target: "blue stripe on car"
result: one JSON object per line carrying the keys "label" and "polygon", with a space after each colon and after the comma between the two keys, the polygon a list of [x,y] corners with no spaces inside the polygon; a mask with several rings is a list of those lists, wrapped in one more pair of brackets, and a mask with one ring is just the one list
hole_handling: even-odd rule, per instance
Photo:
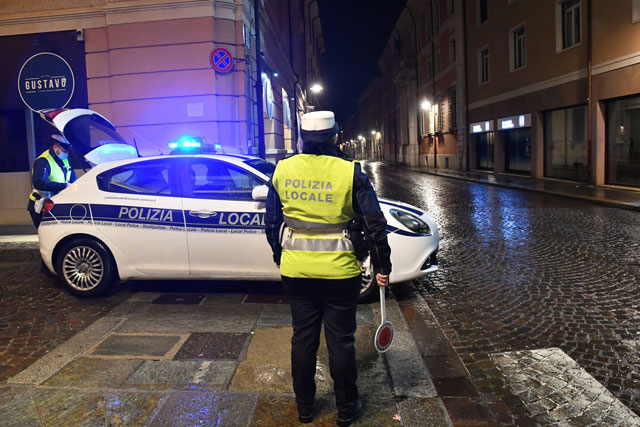
{"label": "blue stripe on car", "polygon": [[409,231],[400,229],[396,227],[389,225],[387,225],[386,229],[388,234],[398,234],[403,236],[416,237],[428,236],[428,234],[422,234],[416,233]]}
{"label": "blue stripe on car", "polygon": [[[186,228],[217,229],[241,229],[262,230],[264,226],[264,213],[258,212],[232,212],[226,211],[214,212],[212,216],[203,218],[199,217],[178,209],[164,209],[121,205],[81,204],[56,204],[43,218],[42,222],[47,224],[59,221],[92,221],[101,225],[127,226],[127,224],[154,225],[164,227],[171,227],[175,229],[185,229],[185,214],[186,216]],[[387,225],[386,232],[412,237],[419,237],[424,235]]]}

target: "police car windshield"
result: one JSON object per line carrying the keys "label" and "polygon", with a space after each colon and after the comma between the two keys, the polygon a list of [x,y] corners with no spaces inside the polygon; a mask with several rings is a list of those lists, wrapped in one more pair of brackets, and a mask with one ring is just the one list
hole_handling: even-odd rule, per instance
{"label": "police car windshield", "polygon": [[271,163],[261,159],[251,159],[249,160],[245,160],[244,163],[250,166],[266,175],[270,178],[272,177],[275,170],[275,166]]}

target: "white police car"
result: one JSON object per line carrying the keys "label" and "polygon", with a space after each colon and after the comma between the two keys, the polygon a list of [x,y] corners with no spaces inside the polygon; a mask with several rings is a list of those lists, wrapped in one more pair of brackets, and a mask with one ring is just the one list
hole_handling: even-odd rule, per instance
{"label": "white police car", "polygon": [[[275,167],[262,159],[242,155],[216,154],[137,157],[136,151],[120,144],[101,145],[84,156],[93,163],[99,163],[77,180],[74,184],[45,203],[43,219],[38,231],[41,255],[48,268],[57,275],[72,294],[79,296],[98,296],[119,279],[206,279],[279,280],[280,276],[263,230],[267,183]],[[436,252],[439,244],[438,229],[432,217],[417,207],[381,198],[381,206],[388,222],[388,237],[392,252],[393,270],[390,277],[392,283],[419,278],[437,270]],[[54,116],[52,121],[73,144],[75,135],[96,135],[111,142],[123,140],[105,118],[89,110],[69,110]],[[362,299],[370,300],[378,296],[377,287],[372,285],[371,266],[364,260]],[[72,131],[76,119],[91,128],[84,132]],[[104,162],[114,157],[122,159]]]}

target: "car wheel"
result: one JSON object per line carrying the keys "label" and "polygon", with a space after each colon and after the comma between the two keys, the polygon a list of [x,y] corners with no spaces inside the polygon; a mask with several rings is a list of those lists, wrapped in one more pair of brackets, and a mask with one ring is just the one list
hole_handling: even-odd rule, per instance
{"label": "car wheel", "polygon": [[102,243],[88,238],[83,238],[70,241],[62,248],[57,259],[56,269],[60,280],[64,286],[71,294],[81,297],[97,297],[105,293],[115,280],[115,268],[111,256]]}
{"label": "car wheel", "polygon": [[[360,294],[358,301],[358,303],[363,304],[374,302],[379,300],[379,288],[375,280],[373,266],[369,255],[361,264],[362,276],[361,274],[362,280]],[[384,292],[388,292],[387,288]]]}

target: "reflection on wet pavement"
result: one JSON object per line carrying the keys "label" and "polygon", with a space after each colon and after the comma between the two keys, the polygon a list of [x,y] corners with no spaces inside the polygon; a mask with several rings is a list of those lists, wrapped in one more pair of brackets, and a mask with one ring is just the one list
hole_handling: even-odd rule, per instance
{"label": "reflection on wet pavement", "polygon": [[420,173],[380,163],[363,162],[365,172],[370,175],[380,196],[401,200],[427,210],[435,217],[440,229],[439,272],[418,284],[393,287],[400,300],[416,292],[423,296],[458,353],[470,370],[478,387],[490,401],[500,394],[490,379],[488,353],[556,347],[564,351],[624,403],[640,415],[640,358],[625,343],[640,337],[640,215],[636,212],[601,206],[577,200],[486,185]]}

